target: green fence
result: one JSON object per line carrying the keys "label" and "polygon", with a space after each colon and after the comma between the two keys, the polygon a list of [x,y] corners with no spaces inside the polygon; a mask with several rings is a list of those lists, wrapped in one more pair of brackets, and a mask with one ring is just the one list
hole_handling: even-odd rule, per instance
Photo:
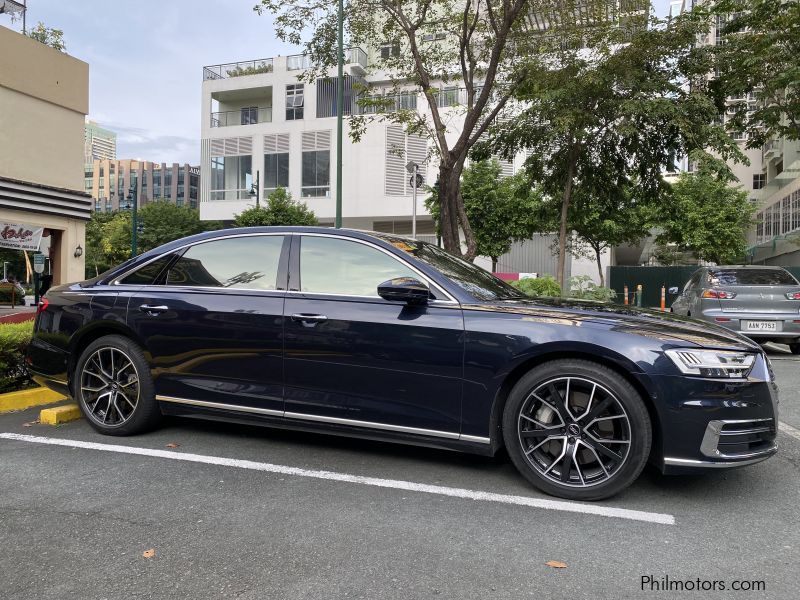
{"label": "green fence", "polygon": [[[669,308],[677,295],[668,293],[669,287],[677,287],[680,291],[698,267],[694,266],[656,267],[625,266],[614,266],[609,268],[609,286],[617,292],[617,302],[624,303],[624,287],[628,285],[629,303],[635,304],[634,294],[638,285],[642,285],[642,307],[660,307],[661,291],[663,285],[666,289],[666,307]],[[784,267],[800,281],[800,267],[795,266],[791,267]]]}

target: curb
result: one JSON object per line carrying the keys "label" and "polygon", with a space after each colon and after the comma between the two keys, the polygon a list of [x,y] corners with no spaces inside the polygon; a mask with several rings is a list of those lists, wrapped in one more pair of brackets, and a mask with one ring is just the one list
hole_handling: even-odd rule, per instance
{"label": "curb", "polygon": [[36,388],[3,394],[0,394],[0,413],[22,410],[32,407],[50,404],[64,400],[65,396],[59,393],[44,387]]}
{"label": "curb", "polygon": [[79,419],[82,415],[80,410],[77,404],[72,403],[64,405],[40,410],[39,423],[49,425],[57,425]]}

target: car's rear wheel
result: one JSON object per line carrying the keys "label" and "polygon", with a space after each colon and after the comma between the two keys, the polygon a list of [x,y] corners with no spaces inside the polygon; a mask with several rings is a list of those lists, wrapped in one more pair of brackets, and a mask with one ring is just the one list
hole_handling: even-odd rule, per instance
{"label": "car's rear wheel", "polygon": [[122,336],[112,335],[99,338],[84,349],[76,365],[73,380],[74,395],[86,419],[92,427],[103,434],[120,436],[138,433],[154,428],[161,421],[161,413],[155,398],[152,377],[141,348],[131,340]]}
{"label": "car's rear wheel", "polygon": [[793,343],[788,345],[792,354],[796,355],[800,354],[800,343]]}
{"label": "car's rear wheel", "polygon": [[510,392],[503,415],[503,432],[506,448],[517,469],[536,487],[548,494],[575,500],[598,500],[614,495],[627,487],[638,477],[647,461],[652,441],[651,421],[644,402],[631,384],[611,369],[589,361],[573,359],[560,359],[540,365],[521,378]]}

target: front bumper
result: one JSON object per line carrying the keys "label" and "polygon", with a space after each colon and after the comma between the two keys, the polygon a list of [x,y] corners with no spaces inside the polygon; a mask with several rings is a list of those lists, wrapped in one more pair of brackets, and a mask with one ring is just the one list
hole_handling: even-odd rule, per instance
{"label": "front bumper", "polygon": [[677,473],[691,471],[701,468],[722,468],[744,466],[765,460],[777,452],[777,435],[779,399],[769,366],[764,355],[759,355],[749,379],[742,381],[671,375],[664,375],[656,378],[656,403],[660,419],[660,456],[653,457],[665,473]]}

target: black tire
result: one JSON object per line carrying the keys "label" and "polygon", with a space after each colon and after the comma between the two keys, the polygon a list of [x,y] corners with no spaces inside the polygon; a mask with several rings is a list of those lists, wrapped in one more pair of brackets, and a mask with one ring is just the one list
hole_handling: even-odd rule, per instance
{"label": "black tire", "polygon": [[123,436],[145,432],[158,426],[163,417],[155,397],[152,376],[142,350],[135,342],[123,336],[109,335],[95,340],[85,348],[77,362],[72,379],[73,395],[87,421],[95,430],[106,435]]}
{"label": "black tire", "polygon": [[[559,359],[537,366],[521,378],[510,392],[503,414],[502,428],[505,445],[514,465],[529,482],[547,494],[573,500],[600,500],[617,494],[636,480],[647,462],[652,442],[651,420],[642,398],[629,382],[614,371],[597,363],[576,359]],[[566,416],[562,419],[564,395],[567,399]],[[552,409],[550,402],[557,404],[559,397],[563,404]],[[611,437],[606,437],[600,427],[607,431]],[[552,465],[544,469],[555,456]],[[577,409],[586,411],[577,415]],[[567,394],[560,391],[566,386]]]}
{"label": "black tire", "polygon": [[789,346],[790,350],[793,355],[797,355],[800,354],[800,343],[791,343],[793,344],[789,344]]}

